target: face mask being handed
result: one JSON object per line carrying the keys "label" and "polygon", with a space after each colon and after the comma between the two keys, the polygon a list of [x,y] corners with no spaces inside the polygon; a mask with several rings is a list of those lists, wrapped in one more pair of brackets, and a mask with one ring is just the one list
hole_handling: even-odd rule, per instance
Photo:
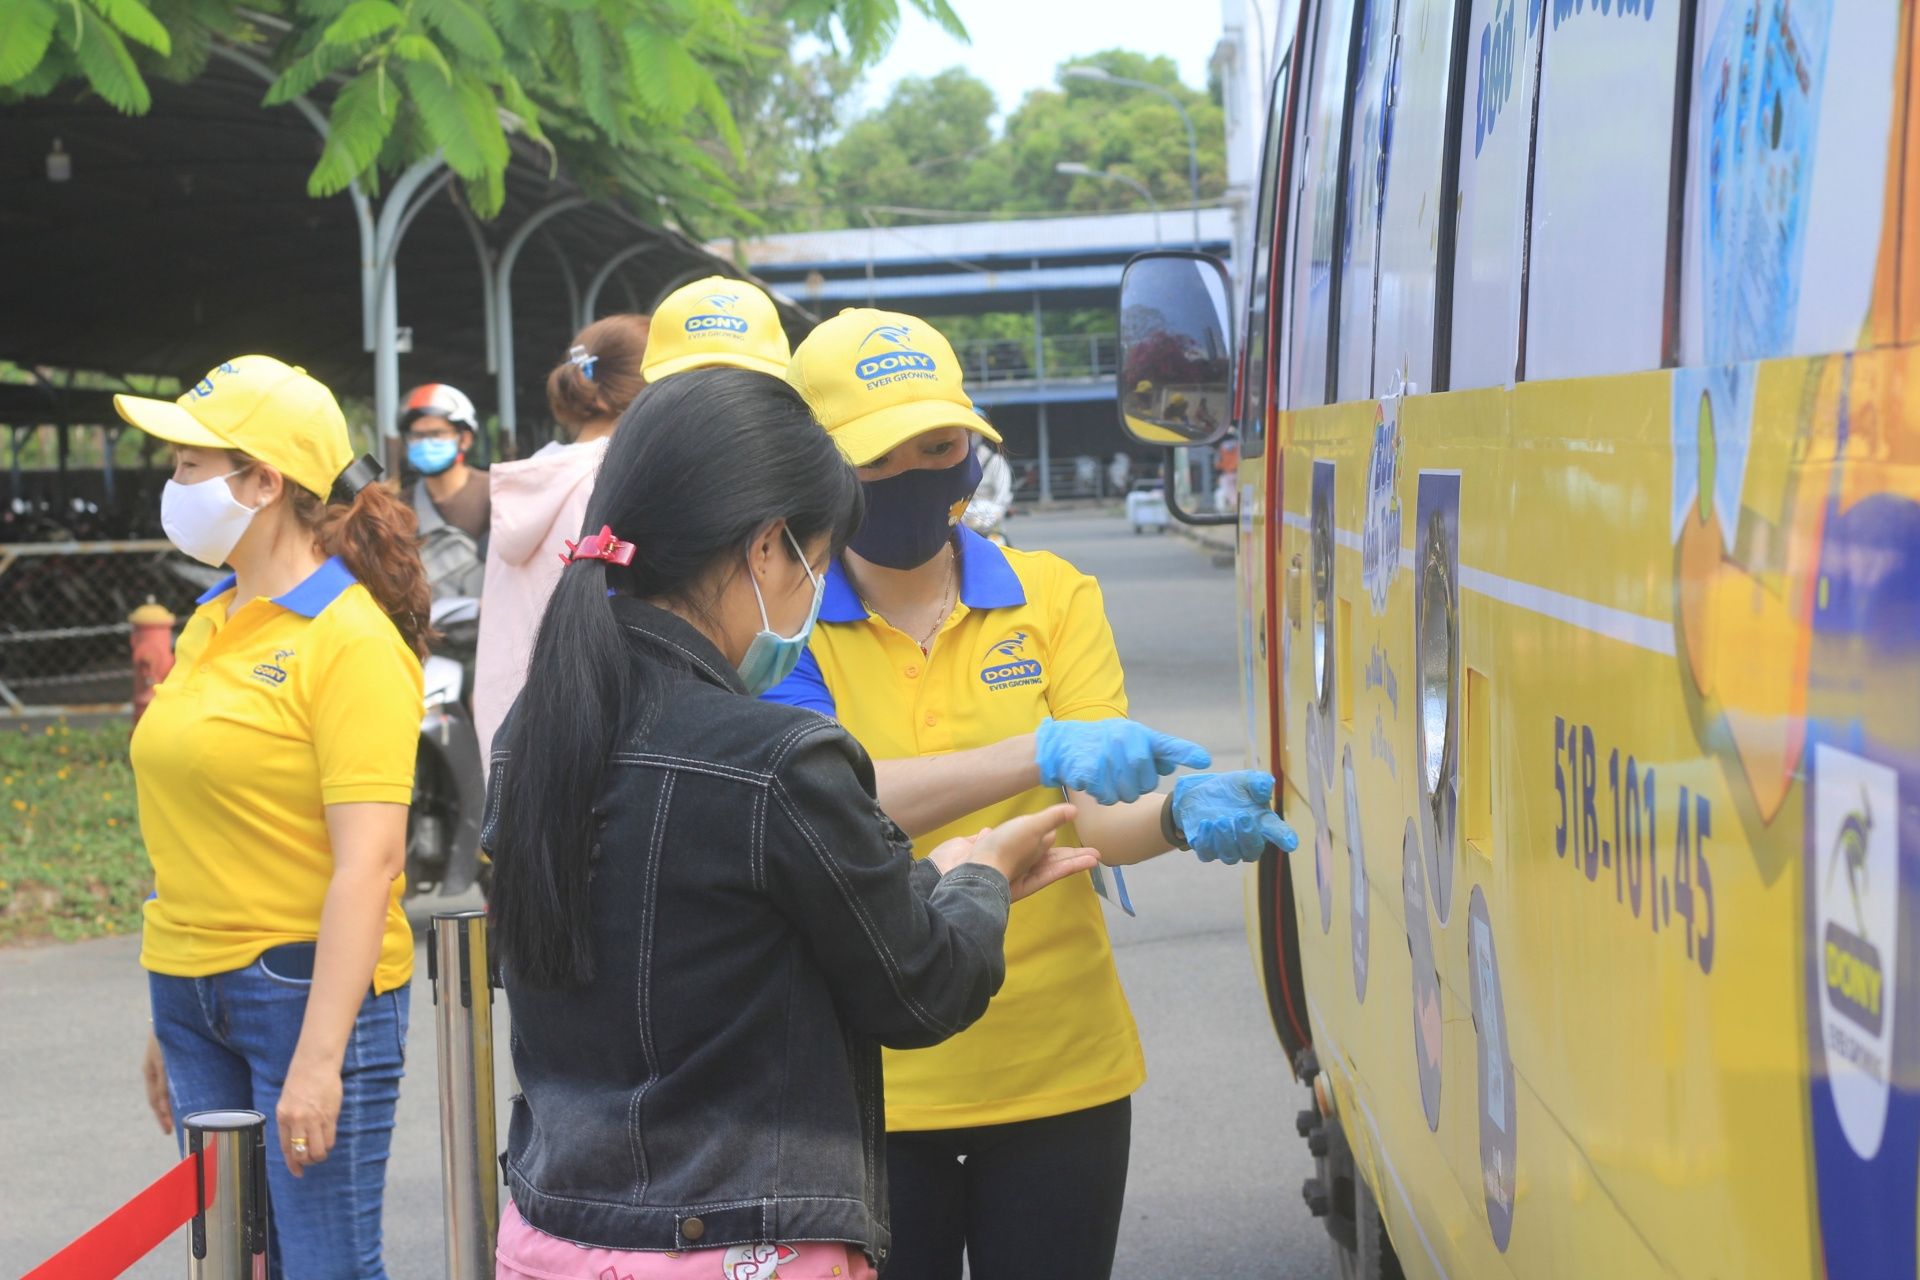
{"label": "face mask being handed", "polygon": [[866,498],[866,514],[860,529],[849,544],[850,549],[875,565],[902,570],[915,568],[931,559],[948,539],[982,478],[982,465],[971,449],[960,463],[936,470],[920,469],[906,471],[882,480],[862,482]]}
{"label": "face mask being handed", "polygon": [[216,567],[223,565],[255,516],[256,509],[244,506],[235,499],[225,475],[190,484],[168,480],[163,488],[161,515],[163,529],[169,539],[182,551],[205,564]]}
{"label": "face mask being handed", "polygon": [[739,673],[750,694],[757,697],[779,684],[793,671],[806,647],[820,610],[824,593],[825,579],[815,575],[789,529],[786,536],[814,585],[814,598],[806,623],[792,637],[784,638],[772,631],[758,583],[749,566],[749,577],[760,605],[763,626],[751,642],[738,667]]}
{"label": "face mask being handed", "polygon": [[408,446],[408,461],[414,469],[424,475],[437,475],[449,469],[460,455],[457,441],[449,438],[428,437],[413,439]]}

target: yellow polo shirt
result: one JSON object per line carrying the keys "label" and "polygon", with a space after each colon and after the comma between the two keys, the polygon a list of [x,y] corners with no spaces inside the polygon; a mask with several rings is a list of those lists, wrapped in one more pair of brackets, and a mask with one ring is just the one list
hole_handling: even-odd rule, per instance
{"label": "yellow polo shirt", "polygon": [[[232,577],[202,596],[176,647],[176,661],[132,735],[131,750],[142,830],[155,875],[156,895],[146,903],[141,962],[150,972],[199,978],[244,968],[271,946],[315,940],[334,865],[324,810],[330,804],[365,802],[410,803],[422,707],[422,666],[368,592],[336,557],[282,597],[252,600],[229,618]],[[410,981],[414,943],[401,903],[404,877],[393,885],[374,990],[385,993]]]}
{"label": "yellow polo shirt", "polygon": [[[912,639],[868,611],[835,562],[809,649],[794,674],[766,697],[834,715],[875,759],[918,757],[977,748],[1036,729],[1043,718],[1093,720],[1127,715],[1123,676],[1097,582],[1050,553],[1004,550],[962,526],[959,598],[927,658]],[[889,1131],[923,1130],[1006,1123],[1063,1114],[1130,1096],[1147,1078],[1138,1033],[1116,973],[1100,902],[1087,875],[1078,875],[1014,904],[1005,943],[1007,980],[978,1023],[937,1047],[885,1053],[886,1120]],[[1060,790],[1038,787],[963,818],[915,841],[915,856],[924,856],[943,841],[1060,802]],[[1063,845],[1077,842],[1070,825],[1058,837]]]}

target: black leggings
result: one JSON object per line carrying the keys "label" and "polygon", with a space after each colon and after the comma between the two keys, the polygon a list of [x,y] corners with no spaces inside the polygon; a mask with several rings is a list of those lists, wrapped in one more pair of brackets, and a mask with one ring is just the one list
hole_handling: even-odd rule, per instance
{"label": "black leggings", "polygon": [[970,1128],[889,1133],[888,1141],[892,1250],[884,1270],[884,1280],[960,1280],[964,1248],[972,1280],[1109,1280],[1122,1212],[1130,1143],[1130,1098],[1091,1108],[1034,1120]]}

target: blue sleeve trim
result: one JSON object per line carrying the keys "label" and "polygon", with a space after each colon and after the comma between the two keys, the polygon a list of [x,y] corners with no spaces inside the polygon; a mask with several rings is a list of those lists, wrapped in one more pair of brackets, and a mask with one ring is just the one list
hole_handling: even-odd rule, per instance
{"label": "blue sleeve trim", "polygon": [[820,666],[809,648],[803,652],[795,669],[786,679],[760,696],[766,701],[810,709],[837,720],[837,704],[824,679]]}

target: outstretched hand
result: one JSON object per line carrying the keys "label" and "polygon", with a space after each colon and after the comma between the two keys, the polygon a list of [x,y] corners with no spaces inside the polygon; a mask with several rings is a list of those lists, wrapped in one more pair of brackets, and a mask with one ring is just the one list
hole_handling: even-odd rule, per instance
{"label": "outstretched hand", "polygon": [[1090,869],[1099,859],[1093,849],[1053,846],[1058,828],[1075,818],[1073,806],[1062,803],[1036,813],[1012,818],[996,827],[986,828],[974,836],[948,839],[928,856],[943,874],[966,862],[995,867],[1007,878],[1014,902],[1069,876]]}
{"label": "outstretched hand", "polygon": [[1084,792],[1102,804],[1128,803],[1155,790],[1159,778],[1173,773],[1178,767],[1205,768],[1211,764],[1210,753],[1198,745],[1123,718],[1088,721],[1058,721],[1044,718],[1035,735],[1035,754],[1042,785]]}
{"label": "outstretched hand", "polygon": [[1195,774],[1180,778],[1171,797],[1174,820],[1201,861],[1218,861],[1229,864],[1257,860],[1269,843],[1288,853],[1297,846],[1297,835],[1272,809],[1274,778],[1263,771],[1246,770],[1220,774]]}

